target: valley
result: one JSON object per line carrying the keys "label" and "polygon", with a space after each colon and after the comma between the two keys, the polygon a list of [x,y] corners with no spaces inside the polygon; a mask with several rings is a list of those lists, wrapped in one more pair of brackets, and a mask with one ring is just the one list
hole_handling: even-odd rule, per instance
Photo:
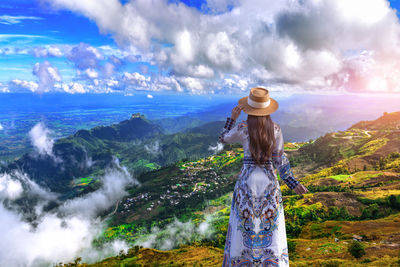
{"label": "valley", "polygon": [[[62,200],[87,194],[99,188],[98,179],[103,164],[114,155],[118,155],[122,164],[135,176],[140,185],[127,186],[126,195],[101,215],[107,226],[94,241],[94,246],[99,248],[117,240],[123,240],[132,248],[125,253],[94,263],[65,263],[59,266],[181,266],[221,266],[233,189],[242,164],[243,150],[240,144],[226,144],[222,150],[208,150],[222,128],[222,122],[211,122],[201,127],[189,129],[185,133],[165,134],[140,116],[110,127],[100,127],[87,131],[79,131],[74,135],[58,143],[84,148],[88,156],[97,161],[97,168],[88,168],[84,175],[63,179]],[[399,262],[400,240],[399,230],[400,214],[400,136],[396,129],[400,123],[400,112],[386,114],[375,121],[359,123],[350,127],[345,131],[330,133],[308,142],[285,143],[285,150],[290,160],[294,176],[310,190],[309,194],[297,195],[280,180],[284,203],[287,234],[291,266],[394,266]],[[154,129],[154,135],[124,139],[122,127],[135,123]],[[347,250],[355,238],[363,245],[364,256],[356,258]],[[157,153],[146,150],[144,146],[154,144],[155,140],[159,140]],[[108,155],[100,157],[99,150],[107,151]],[[188,158],[195,151],[196,157]]]}

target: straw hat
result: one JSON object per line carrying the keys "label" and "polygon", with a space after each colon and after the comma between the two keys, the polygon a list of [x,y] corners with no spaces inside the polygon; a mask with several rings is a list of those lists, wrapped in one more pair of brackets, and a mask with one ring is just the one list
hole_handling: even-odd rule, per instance
{"label": "straw hat", "polygon": [[268,115],[274,112],[278,109],[278,105],[277,101],[269,96],[269,91],[264,88],[260,88],[252,88],[249,95],[240,99],[238,102],[243,105],[243,111],[249,115],[258,116],[263,116]]}

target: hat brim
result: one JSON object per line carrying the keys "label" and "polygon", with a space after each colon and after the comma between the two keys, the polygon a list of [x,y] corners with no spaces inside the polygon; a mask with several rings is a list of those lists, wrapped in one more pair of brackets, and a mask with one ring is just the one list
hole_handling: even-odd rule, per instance
{"label": "hat brim", "polygon": [[271,114],[277,110],[279,106],[278,102],[274,99],[273,98],[269,98],[270,100],[270,105],[264,108],[254,108],[249,105],[247,101],[248,97],[249,96],[247,96],[240,99],[239,99],[238,103],[242,105],[243,105],[243,107],[242,111],[248,114],[248,115],[259,116],[263,116]]}

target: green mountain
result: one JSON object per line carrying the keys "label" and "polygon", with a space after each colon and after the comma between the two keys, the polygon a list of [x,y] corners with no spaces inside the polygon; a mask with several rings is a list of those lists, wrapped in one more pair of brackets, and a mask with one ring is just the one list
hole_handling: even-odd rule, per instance
{"label": "green mountain", "polygon": [[133,114],[131,118],[128,120],[121,121],[120,123],[109,126],[98,126],[93,128],[89,130],[80,130],[75,133],[73,137],[79,137],[89,142],[97,138],[98,139],[114,141],[123,142],[128,142],[145,138],[157,135],[163,132],[161,127],[153,123],[147,119],[142,115],[136,114],[138,115]]}
{"label": "green mountain", "polygon": [[40,185],[48,188],[52,191],[74,196],[75,194],[70,192],[73,186],[73,181],[82,177],[95,177],[102,174],[105,168],[113,164],[113,156],[119,158],[129,171],[138,175],[142,173],[175,163],[177,160],[201,158],[212,154],[212,150],[209,149],[210,145],[215,145],[219,133],[223,126],[224,122],[214,122],[214,127],[207,131],[199,131],[195,130],[170,134],[165,134],[160,126],[148,120],[142,115],[136,115],[128,120],[108,126],[99,126],[89,130],[80,130],[68,137],[59,139],[53,145],[53,155],[40,155],[34,151],[23,154],[20,158],[6,166],[1,167],[3,171],[21,170],[29,174],[31,178]]}
{"label": "green mountain", "polygon": [[54,155],[39,155],[33,151],[24,154],[17,160],[8,165],[5,170],[9,172],[16,169],[21,170],[29,174],[31,178],[40,185],[46,187],[55,192],[65,192],[71,189],[70,182],[75,178],[89,175],[97,172],[112,163],[113,150],[117,149],[127,143],[136,143],[140,142],[144,139],[162,134],[161,128],[143,117],[132,117],[132,118],[110,126],[102,126],[96,127],[90,130],[79,130],[74,135],[64,138],[59,139],[54,143],[52,151]]}

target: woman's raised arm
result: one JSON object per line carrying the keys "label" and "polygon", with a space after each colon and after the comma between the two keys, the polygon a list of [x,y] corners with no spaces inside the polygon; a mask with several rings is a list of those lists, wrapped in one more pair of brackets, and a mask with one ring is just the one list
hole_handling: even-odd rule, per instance
{"label": "woman's raised arm", "polygon": [[235,126],[235,123],[240,114],[242,107],[243,106],[239,105],[233,108],[232,112],[231,117],[227,117],[225,125],[221,132],[219,137],[218,139],[220,143],[225,143],[223,144],[230,143],[241,142],[242,138],[240,135],[241,133],[239,132],[238,125]]}

